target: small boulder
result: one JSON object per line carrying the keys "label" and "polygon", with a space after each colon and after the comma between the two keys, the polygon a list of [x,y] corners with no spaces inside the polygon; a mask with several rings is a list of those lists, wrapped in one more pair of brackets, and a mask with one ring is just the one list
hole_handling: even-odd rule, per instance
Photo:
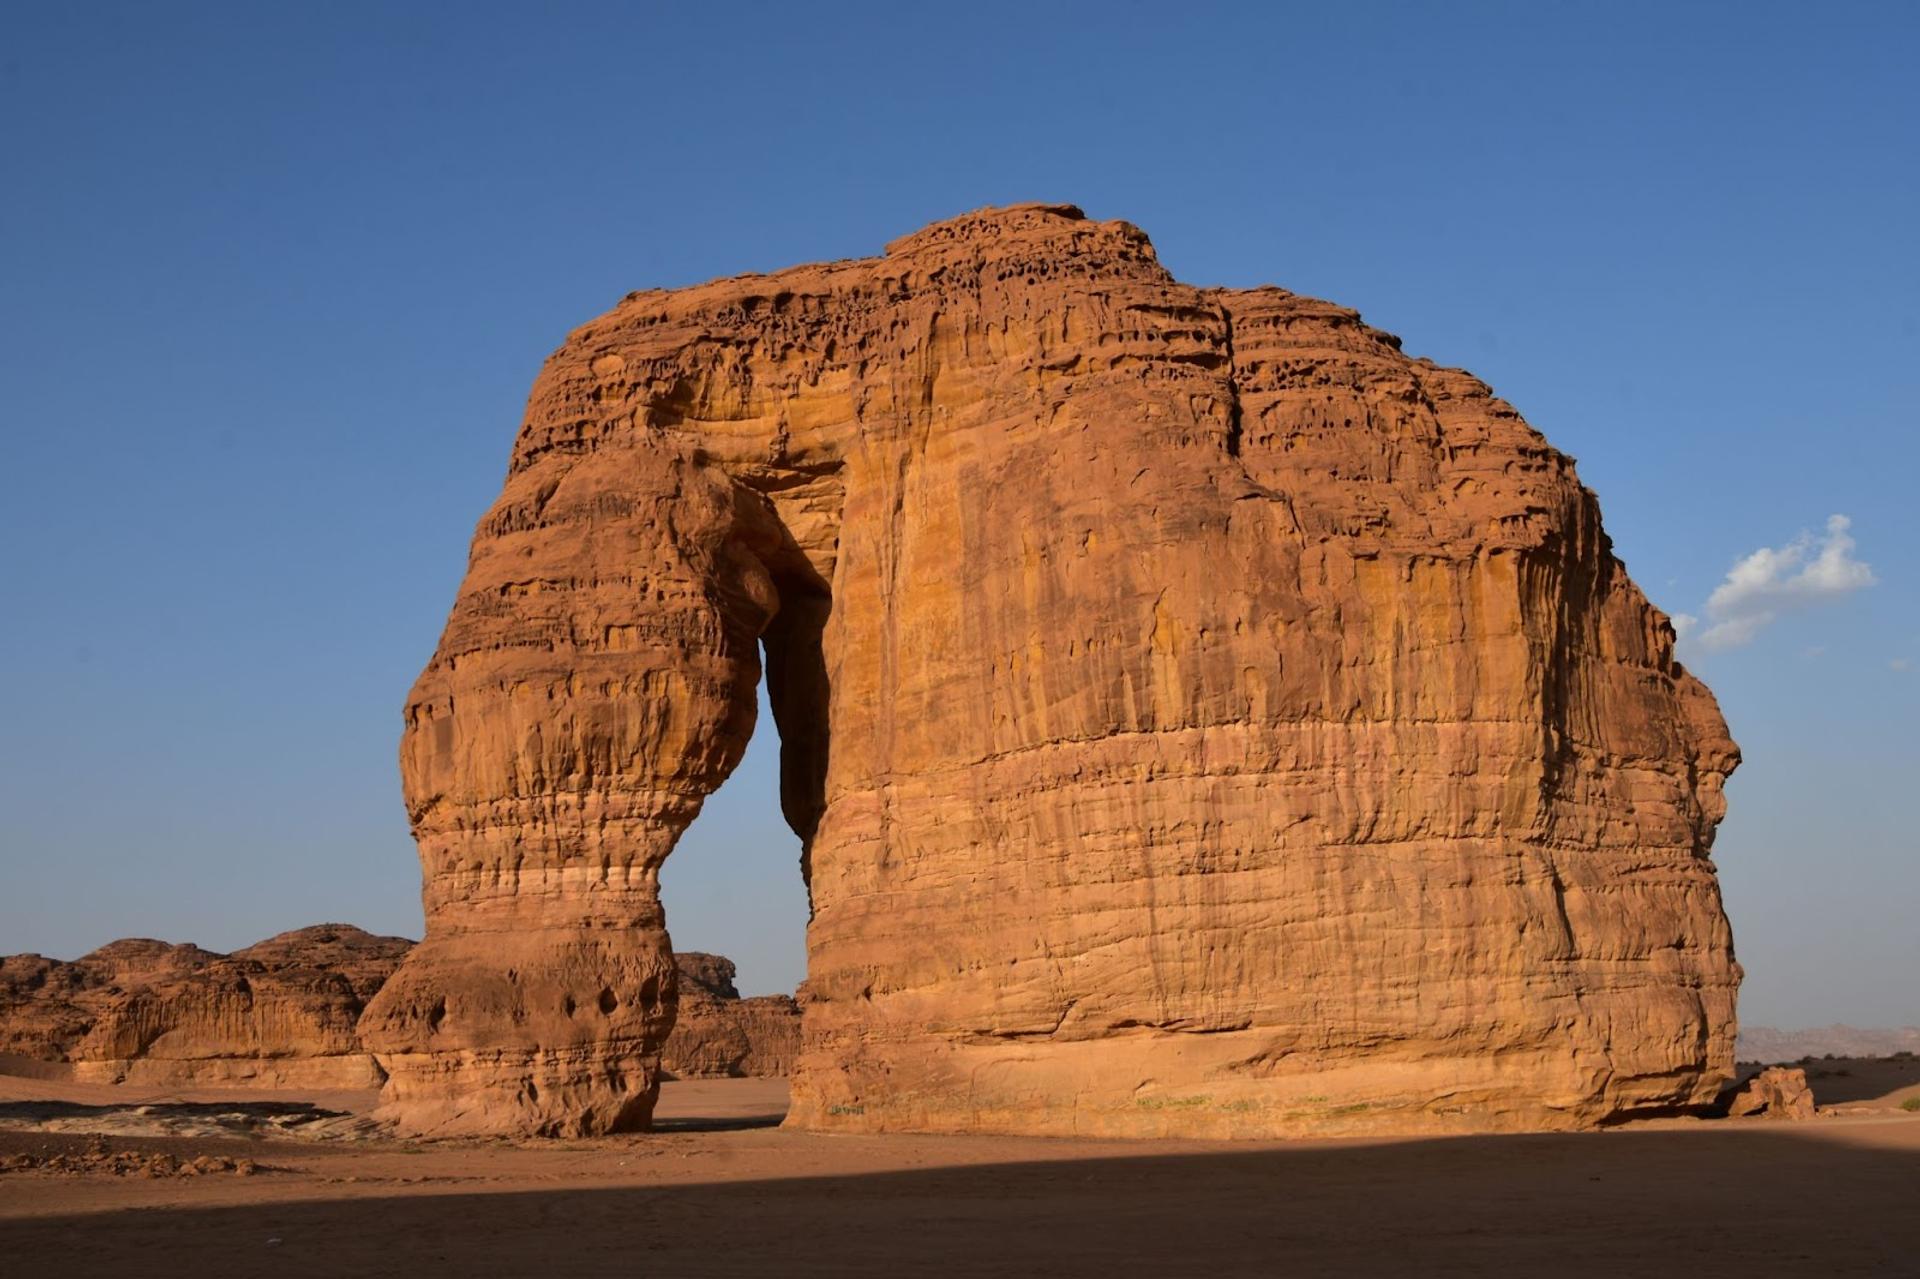
{"label": "small boulder", "polygon": [[1753,1078],[1729,1102],[1728,1114],[1732,1117],[1763,1116],[1769,1118],[1801,1120],[1815,1118],[1816,1108],[1813,1094],[1803,1069],[1776,1066],[1768,1068]]}

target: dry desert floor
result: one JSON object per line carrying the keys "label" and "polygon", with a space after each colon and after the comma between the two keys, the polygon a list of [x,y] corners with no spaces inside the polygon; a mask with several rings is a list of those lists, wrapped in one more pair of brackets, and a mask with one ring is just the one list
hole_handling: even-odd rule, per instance
{"label": "dry desert floor", "polygon": [[[410,1143],[368,1136],[351,1116],[313,1121],[313,1105],[348,1113],[367,1104],[366,1095],[166,1094],[0,1077],[0,1276],[405,1276],[1432,1275],[1920,1275],[1920,1115],[1898,1107],[1920,1091],[1920,1061],[1812,1063],[1824,1114],[1811,1122],[1667,1121],[1587,1134],[1237,1143],[909,1136],[827,1136],[777,1129],[786,1094],[781,1081],[691,1081],[666,1085],[657,1133],[587,1141]],[[213,1171],[183,1174],[195,1158]]]}

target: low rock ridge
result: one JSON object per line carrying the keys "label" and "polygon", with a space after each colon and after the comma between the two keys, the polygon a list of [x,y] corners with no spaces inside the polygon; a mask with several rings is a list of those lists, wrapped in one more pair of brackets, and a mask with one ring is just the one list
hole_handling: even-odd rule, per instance
{"label": "low rock ridge", "polygon": [[[122,939],[68,962],[31,953],[0,957],[0,1073],[153,1086],[242,1085],[265,1088],[376,1088],[385,1077],[357,1033],[361,1013],[415,943],[405,938],[375,935],[347,924],[322,924],[278,935],[230,954],[150,939]],[[724,956],[690,952],[675,957],[680,976],[678,1023],[662,1054],[663,1069],[677,1077],[782,1075],[789,1069],[798,1043],[799,1007],[789,995],[742,998],[734,984],[735,964]]]}
{"label": "low rock ridge", "polygon": [[1739,1029],[1736,1052],[1740,1061],[1766,1064],[1789,1063],[1820,1057],[1885,1057],[1903,1052],[1920,1054],[1920,1026],[1890,1027],[1857,1027],[1841,1023],[1823,1027],[1793,1030],[1743,1025]]}
{"label": "low rock ridge", "polygon": [[235,1083],[267,1087],[377,1087],[383,1076],[357,1036],[359,1015],[413,944],[404,938],[375,936],[350,925],[325,924],[287,932],[229,954],[148,939],[119,940],[70,962],[23,954],[0,959],[0,1054],[21,1063],[64,1064],[76,1080],[150,1085]]}

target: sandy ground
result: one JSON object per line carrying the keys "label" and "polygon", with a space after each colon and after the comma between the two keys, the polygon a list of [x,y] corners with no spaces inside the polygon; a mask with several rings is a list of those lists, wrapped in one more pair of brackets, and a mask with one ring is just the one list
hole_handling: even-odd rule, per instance
{"label": "sandy ground", "polygon": [[1909,1055],[1903,1057],[1806,1059],[1793,1064],[1804,1070],[1818,1105],[1844,1111],[1859,1107],[1877,1108],[1894,1107],[1920,1098],[1920,1057]]}
{"label": "sandy ground", "polygon": [[[634,1275],[1557,1275],[1920,1275],[1920,1115],[1896,1107],[1920,1089],[1920,1062],[1817,1062],[1821,1100],[1838,1111],[1806,1123],[1673,1121],[1589,1134],[1426,1139],[1232,1143],[813,1135],[774,1128],[786,1100],[780,1081],[689,1081],[665,1087],[658,1133],[573,1143],[408,1143],[367,1137],[335,1118],[291,1129],[244,1129],[246,1107],[302,1103],[350,1113],[369,1098],[152,1094],[0,1079],[0,1157],[117,1152],[254,1160],[258,1173],[152,1177],[28,1170],[0,1173],[0,1275]],[[243,1115],[239,1130],[206,1119],[220,1112]],[[71,1107],[50,1121],[30,1107]]]}

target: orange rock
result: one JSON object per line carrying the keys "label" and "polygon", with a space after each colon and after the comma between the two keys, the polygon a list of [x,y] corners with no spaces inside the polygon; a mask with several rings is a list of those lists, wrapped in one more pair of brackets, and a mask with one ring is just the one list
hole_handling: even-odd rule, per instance
{"label": "orange rock", "polygon": [[1630,582],[1571,463],[1474,377],[1414,358],[1351,311],[1278,290],[1200,290],[1173,281],[1138,228],[1039,204],[967,215],[895,242],[884,256],[634,295],[569,337],[536,379],[502,496],[481,521],[445,635],[407,705],[402,777],[423,864],[428,934],[369,1008],[361,1031],[390,1073],[383,1113],[412,1131],[590,1133],[646,1123],[673,1015],[675,975],[657,889],[659,865],[746,746],[763,662],[782,743],[782,807],[804,844],[813,915],[792,1123],[825,1128],[1222,1135],[1365,1129],[1565,1127],[1711,1100],[1730,1074],[1737,968],[1708,850],[1737,754],[1709,692],[1673,659],[1673,629]]}

